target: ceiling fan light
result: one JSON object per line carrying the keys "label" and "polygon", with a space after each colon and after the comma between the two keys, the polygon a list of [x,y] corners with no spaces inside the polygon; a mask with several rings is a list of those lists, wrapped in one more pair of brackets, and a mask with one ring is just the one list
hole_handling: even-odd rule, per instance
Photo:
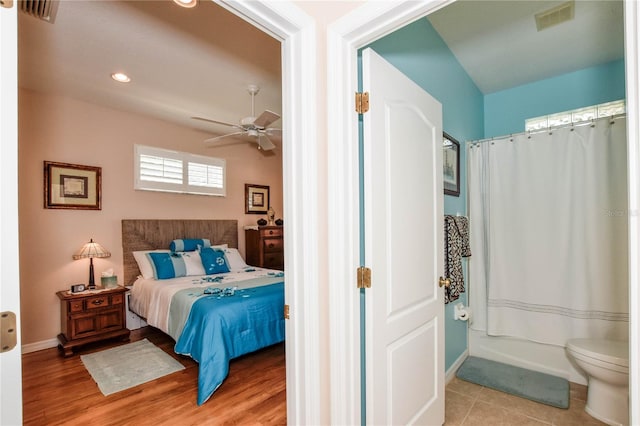
{"label": "ceiling fan light", "polygon": [[173,0],[176,4],[182,7],[187,8],[192,8],[196,6],[197,4],[197,0]]}

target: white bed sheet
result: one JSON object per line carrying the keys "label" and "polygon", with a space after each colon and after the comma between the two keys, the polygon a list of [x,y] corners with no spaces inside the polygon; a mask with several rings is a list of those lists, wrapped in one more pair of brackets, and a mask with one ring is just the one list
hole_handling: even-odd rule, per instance
{"label": "white bed sheet", "polygon": [[[220,274],[200,276],[190,276],[164,280],[146,279],[141,276],[134,282],[131,292],[129,308],[134,312],[145,319],[148,324],[159,329],[169,335],[169,310],[172,298],[180,290],[191,288],[204,288],[208,287],[219,288],[236,287],[240,289],[255,287],[255,284],[245,282],[252,279],[271,276],[282,273],[282,271],[253,267],[251,271],[241,270]],[[216,282],[206,281],[222,276],[222,282]]]}

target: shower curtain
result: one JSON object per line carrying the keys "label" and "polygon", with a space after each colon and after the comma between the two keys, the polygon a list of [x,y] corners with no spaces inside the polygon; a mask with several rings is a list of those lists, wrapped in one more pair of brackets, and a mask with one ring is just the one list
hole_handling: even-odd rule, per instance
{"label": "shower curtain", "polygon": [[580,337],[626,339],[628,331],[626,120],[606,118],[581,126],[570,126],[540,133],[518,135],[468,144],[468,179],[471,252],[475,254],[469,262],[469,298],[475,317],[471,327],[495,336],[512,336],[542,343],[564,346],[567,339]]}

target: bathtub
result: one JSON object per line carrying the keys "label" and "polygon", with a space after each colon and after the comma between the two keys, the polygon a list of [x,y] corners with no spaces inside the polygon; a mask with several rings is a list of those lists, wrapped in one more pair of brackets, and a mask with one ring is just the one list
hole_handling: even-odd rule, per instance
{"label": "bathtub", "polygon": [[487,336],[484,331],[480,331],[469,328],[468,339],[468,345],[469,355],[517,366],[552,375],[565,378],[571,382],[587,385],[586,376],[574,366],[568,357],[563,347],[538,343],[516,338]]}

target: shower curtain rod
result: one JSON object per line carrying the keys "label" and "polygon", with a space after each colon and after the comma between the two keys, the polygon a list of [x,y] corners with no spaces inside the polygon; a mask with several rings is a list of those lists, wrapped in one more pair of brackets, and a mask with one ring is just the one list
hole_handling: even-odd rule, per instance
{"label": "shower curtain rod", "polygon": [[575,123],[571,123],[539,129],[505,135],[482,139],[469,141],[465,142],[468,144],[475,144],[493,141],[500,139],[511,138],[523,135],[533,135],[546,132],[552,133],[553,131],[569,127],[578,127],[588,125],[593,126],[597,120],[610,119],[612,124],[616,119],[625,118],[627,113],[622,113],[611,116],[607,116]]}

